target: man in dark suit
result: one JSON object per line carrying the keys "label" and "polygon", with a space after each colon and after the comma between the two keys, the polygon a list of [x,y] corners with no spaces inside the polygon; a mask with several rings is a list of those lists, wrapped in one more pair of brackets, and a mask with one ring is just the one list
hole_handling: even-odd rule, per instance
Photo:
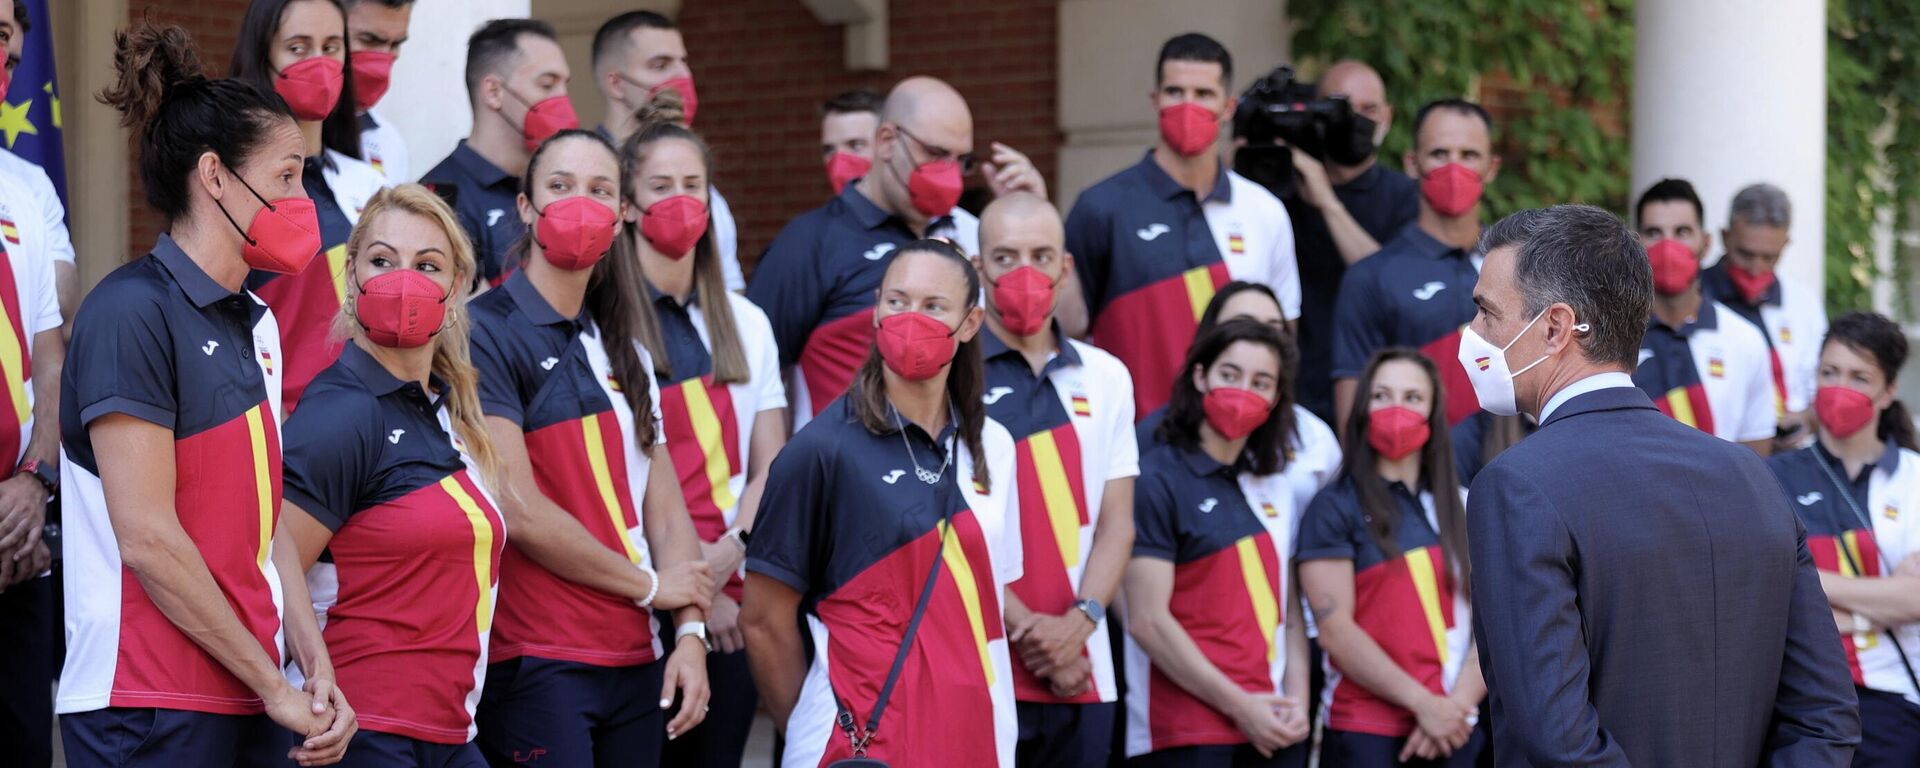
{"label": "man in dark suit", "polygon": [[1540,430],[1490,463],[1473,482],[1468,511],[1475,632],[1491,699],[1495,758],[1499,765],[1846,766],[1860,737],[1857,706],[1834,622],[1795,514],[1756,454],[1663,417],[1631,380],[1653,292],[1648,258],[1632,232],[1610,213],[1587,206],[1558,206],[1511,215],[1487,232],[1480,247],[1486,258],[1474,296],[1478,309],[1460,356],[1483,406],[1496,413],[1521,410],[1539,417]]}

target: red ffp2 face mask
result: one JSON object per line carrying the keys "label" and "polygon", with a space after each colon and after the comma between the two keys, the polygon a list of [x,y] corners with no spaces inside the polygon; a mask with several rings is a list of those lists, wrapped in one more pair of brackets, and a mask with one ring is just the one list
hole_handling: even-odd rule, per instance
{"label": "red ffp2 face mask", "polygon": [[1229,440],[1235,440],[1249,435],[1267,421],[1271,414],[1273,404],[1265,398],[1247,389],[1219,386],[1211,389],[1203,397],[1202,406],[1208,424],[1223,437]]}
{"label": "red ffp2 face mask", "polygon": [[884,364],[896,374],[909,381],[924,381],[934,377],[951,362],[957,350],[955,337],[958,328],[950,328],[936,318],[917,312],[900,312],[886,317],[880,321],[876,337],[876,343]]}
{"label": "red ffp2 face mask", "polygon": [[1054,281],[1034,266],[1022,266],[1000,277],[991,287],[994,307],[1006,329],[1020,337],[1030,336],[1044,329],[1053,312],[1055,297]]}
{"label": "red ffp2 face mask", "polygon": [[866,175],[871,167],[871,160],[860,156],[836,150],[826,162],[826,172],[827,178],[835,194],[839,195],[847,184]]}
{"label": "red ffp2 face mask", "polygon": [[1875,421],[1878,415],[1878,410],[1871,396],[1850,388],[1834,386],[1818,388],[1815,399],[1815,412],[1822,426],[1837,438],[1844,439],[1850,437]]}
{"label": "red ffp2 face mask", "polygon": [[415,348],[427,344],[444,326],[450,290],[442,288],[424,273],[413,269],[399,269],[373,277],[360,285],[352,314],[364,330],[368,339],[379,346],[393,348]]}
{"label": "red ffp2 face mask", "polygon": [[1699,271],[1699,261],[1691,249],[1681,242],[1671,239],[1662,239],[1647,249],[1651,265],[1655,289],[1660,295],[1675,296],[1685,292],[1693,283]]}
{"label": "red ffp2 face mask", "polygon": [[281,71],[274,81],[275,91],[285,100],[297,121],[311,122],[325,119],[337,105],[344,83],[344,67],[340,62],[325,56],[315,56],[303,60]]}
{"label": "red ffp2 face mask", "polygon": [[355,51],[349,56],[354,78],[354,98],[357,111],[366,112],[379,102],[390,87],[392,68],[396,59],[393,53],[382,51]]}
{"label": "red ffp2 face mask", "polygon": [[1391,406],[1371,411],[1369,415],[1368,430],[1368,444],[1382,457],[1390,461],[1398,461],[1422,449],[1430,439],[1430,424],[1427,417],[1407,408],[1399,406]]}
{"label": "red ffp2 face mask", "polygon": [[552,202],[539,212],[535,234],[546,262],[563,270],[576,271],[593,268],[603,257],[612,243],[617,218],[611,208],[584,195],[578,195]]}
{"label": "red ffp2 face mask", "polygon": [[222,203],[216,202],[232,226],[241,233],[245,241],[242,252],[243,260],[252,269],[285,274],[300,273],[319,251],[322,242],[315,203],[304,197],[290,197],[269,201],[252,188],[236,171],[231,173],[263,205],[246,228],[241,228]]}
{"label": "red ffp2 face mask", "polygon": [[1450,217],[1460,216],[1472,210],[1481,198],[1484,190],[1483,180],[1478,173],[1459,163],[1448,163],[1426,174],[1421,180],[1420,185],[1423,196],[1434,210],[1442,215]]}
{"label": "red ffp2 face mask", "polygon": [[1187,157],[1199,156],[1216,144],[1219,130],[1219,117],[1202,105],[1191,102],[1184,102],[1163,108],[1159,113],[1158,121],[1161,138],[1178,154]]}
{"label": "red ffp2 face mask", "polygon": [[536,150],[542,142],[559,132],[580,127],[578,117],[569,99],[564,93],[543,100],[530,106],[524,119],[522,129],[524,146],[530,152]]}
{"label": "red ffp2 face mask", "polygon": [[706,205],[693,196],[683,194],[662,199],[645,209],[641,225],[641,234],[657,251],[675,260],[686,258],[708,228],[708,210]]}
{"label": "red ffp2 face mask", "polygon": [[1734,284],[1736,289],[1747,304],[1758,304],[1776,281],[1776,274],[1770,271],[1758,273],[1750,272],[1736,264],[1728,263],[1727,275]]}

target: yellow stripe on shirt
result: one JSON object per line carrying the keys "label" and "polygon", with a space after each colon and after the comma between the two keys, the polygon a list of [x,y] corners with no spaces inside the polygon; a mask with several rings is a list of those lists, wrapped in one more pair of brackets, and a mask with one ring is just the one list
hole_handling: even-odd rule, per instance
{"label": "yellow stripe on shirt", "polygon": [[636,565],[641,563],[641,554],[632,541],[624,517],[624,512],[613,484],[598,415],[589,415],[581,419],[586,455],[604,508],[611,520],[614,537],[619,541],[627,558]]}
{"label": "yellow stripe on shirt", "polygon": [[494,541],[494,531],[490,520],[472,497],[453,475],[440,480],[440,486],[456,503],[465,515],[474,532],[474,564],[478,593],[475,611],[476,625],[480,633],[489,632],[493,614],[492,603],[492,553]]}
{"label": "yellow stripe on shirt", "polygon": [[710,485],[712,502],[717,508],[723,510],[733,507],[736,501],[729,485],[734,472],[726,450],[724,430],[702,379],[694,379],[683,383],[682,389],[689,420],[704,457],[704,470]]}
{"label": "yellow stripe on shirt", "polygon": [[245,417],[249,435],[256,492],[259,528],[259,541],[256,564],[264,568],[268,558],[274,527],[273,488],[261,405],[246,411]]}
{"label": "yellow stripe on shirt", "polygon": [[967,616],[979,653],[986,684],[989,688],[995,684],[995,674],[986,634],[986,628],[976,578],[957,534],[949,537],[948,524],[943,521],[937,524],[936,530],[943,542],[942,555],[948,570],[952,573]]}
{"label": "yellow stripe on shirt", "polygon": [[1447,629],[1440,599],[1440,592],[1431,548],[1422,547],[1405,553],[1405,561],[1434,642],[1438,657],[1443,667],[1448,663]]}
{"label": "yellow stripe on shirt", "polygon": [[1051,431],[1035,433],[1029,439],[1029,448],[1048,517],[1065,566],[1070,569],[1080,563],[1080,515],[1058,446]]}
{"label": "yellow stripe on shirt", "polygon": [[1255,536],[1266,534],[1254,534],[1240,539],[1235,545],[1245,583],[1257,623],[1267,650],[1267,660],[1270,664],[1277,659],[1276,635],[1280,619],[1279,609],[1274,587],[1269,578]]}

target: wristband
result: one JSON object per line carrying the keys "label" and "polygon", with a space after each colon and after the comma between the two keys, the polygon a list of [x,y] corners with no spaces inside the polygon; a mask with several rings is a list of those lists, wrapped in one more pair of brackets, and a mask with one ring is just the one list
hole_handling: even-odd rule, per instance
{"label": "wristband", "polygon": [[740,548],[744,552],[747,547],[747,540],[748,536],[742,528],[736,526],[728,529],[721,538],[731,538]]}
{"label": "wristband", "polygon": [[636,564],[638,568],[649,577],[649,590],[643,599],[636,601],[636,605],[643,609],[651,609],[654,600],[658,592],[659,582],[659,576],[653,568],[643,564]]}
{"label": "wristband", "polygon": [[711,652],[712,647],[708,637],[707,626],[704,621],[692,621],[681,625],[677,628],[675,636],[675,646],[683,638],[689,635],[699,637],[706,651]]}

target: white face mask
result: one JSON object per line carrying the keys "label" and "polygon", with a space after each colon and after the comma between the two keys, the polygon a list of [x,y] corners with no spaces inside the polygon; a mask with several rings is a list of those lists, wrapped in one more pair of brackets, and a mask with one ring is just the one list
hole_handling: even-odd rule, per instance
{"label": "white face mask", "polygon": [[[1548,359],[1551,355],[1544,355],[1517,371],[1510,371],[1505,352],[1530,330],[1544,314],[1544,310],[1534,318],[1504,347],[1496,347],[1469,327],[1463,329],[1458,354],[1458,359],[1471,383],[1481,408],[1496,415],[1509,416],[1518,414],[1514,383],[1515,379]],[[1585,323],[1574,326],[1576,331],[1584,333],[1590,327]]]}

